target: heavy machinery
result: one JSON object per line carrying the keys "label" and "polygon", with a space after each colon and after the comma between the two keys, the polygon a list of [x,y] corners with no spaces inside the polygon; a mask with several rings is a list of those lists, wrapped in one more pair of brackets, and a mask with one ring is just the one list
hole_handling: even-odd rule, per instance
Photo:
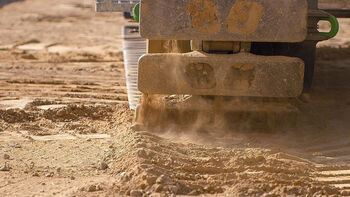
{"label": "heavy machinery", "polygon": [[[316,44],[320,41],[330,39],[336,35],[339,27],[336,17],[318,8],[318,0],[142,0],[136,7],[135,17],[140,19],[140,35],[148,40],[147,53],[139,59],[138,76],[138,87],[143,94],[141,104],[136,111],[136,123],[145,127],[157,128],[164,128],[174,125],[178,127],[203,127],[249,129],[273,128],[277,126],[293,123],[298,112],[295,99],[310,91],[314,69]],[[317,23],[321,20],[328,21],[331,25],[330,32],[319,32]]]}

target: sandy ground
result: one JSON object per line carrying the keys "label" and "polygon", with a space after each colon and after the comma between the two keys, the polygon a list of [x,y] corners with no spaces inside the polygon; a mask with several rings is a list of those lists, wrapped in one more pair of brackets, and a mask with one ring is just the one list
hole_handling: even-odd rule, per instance
{"label": "sandy ground", "polygon": [[262,196],[350,196],[350,51],[348,47],[350,42],[350,20],[342,18],[340,32],[338,37],[320,44],[323,48],[318,51],[313,92],[297,102],[301,112],[295,128],[284,131],[254,133],[231,131],[223,133],[218,131],[203,133],[191,131],[155,133],[151,131],[135,131],[131,129],[133,113],[128,110],[121,47],[121,26],[129,23],[117,13],[94,13],[92,2],[72,0],[26,0],[9,4],[0,8],[0,196],[169,196],[173,195]]}

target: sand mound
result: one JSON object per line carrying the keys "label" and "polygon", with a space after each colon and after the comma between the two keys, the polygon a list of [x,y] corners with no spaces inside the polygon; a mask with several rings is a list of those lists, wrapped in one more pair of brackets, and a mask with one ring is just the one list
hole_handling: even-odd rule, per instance
{"label": "sand mound", "polygon": [[31,112],[27,112],[23,110],[17,109],[10,109],[8,110],[0,110],[0,120],[3,120],[8,123],[19,123],[29,121],[33,121],[35,120],[37,116],[35,113]]}
{"label": "sand mound", "polygon": [[117,192],[121,195],[140,195],[145,194],[149,195],[154,193],[190,195],[209,194],[261,196],[263,195],[272,196],[290,194],[305,196],[311,196],[315,194],[329,195],[340,194],[336,188],[317,182],[310,178],[315,167],[313,163],[307,161],[291,155],[269,149],[259,148],[227,148],[192,144],[174,143],[168,140],[146,132],[136,132],[126,129],[116,135],[117,140],[114,144],[114,148],[106,154],[105,161],[109,163],[111,171],[117,175],[118,179],[111,191]]}
{"label": "sand mound", "polygon": [[44,110],[43,116],[47,119],[54,121],[70,121],[77,120],[81,118],[98,119],[102,119],[110,116],[112,111],[113,110],[109,107],[105,106],[94,106],[74,105],[68,105],[67,107],[55,109],[49,109],[45,111]]}

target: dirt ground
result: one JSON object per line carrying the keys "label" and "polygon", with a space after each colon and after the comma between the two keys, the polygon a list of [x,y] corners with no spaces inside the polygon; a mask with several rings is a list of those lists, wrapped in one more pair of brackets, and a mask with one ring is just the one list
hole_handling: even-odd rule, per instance
{"label": "dirt ground", "polygon": [[295,127],[287,130],[274,132],[243,132],[239,131],[198,133],[193,131],[155,133],[151,131],[136,131],[132,130],[133,113],[128,109],[123,67],[121,27],[129,22],[118,13],[95,13],[92,1],[64,0],[26,0],[0,6],[0,186],[0,196],[176,196],[186,195],[223,196],[350,196],[350,19],[341,19],[340,36],[319,44],[313,91],[297,101],[301,112]]}

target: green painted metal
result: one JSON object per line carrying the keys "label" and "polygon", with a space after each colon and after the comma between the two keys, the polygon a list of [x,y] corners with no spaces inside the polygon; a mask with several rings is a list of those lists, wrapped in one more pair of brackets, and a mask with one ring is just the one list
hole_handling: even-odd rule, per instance
{"label": "green painted metal", "polygon": [[139,22],[139,17],[140,7],[140,3],[138,3],[134,6],[133,11],[133,16],[135,21],[138,22]]}
{"label": "green painted metal", "polygon": [[323,18],[319,19],[322,20],[330,22],[331,26],[331,30],[328,32],[320,32],[321,35],[325,35],[326,36],[330,39],[336,36],[339,30],[339,23],[336,17],[332,15],[331,15],[327,18]]}

